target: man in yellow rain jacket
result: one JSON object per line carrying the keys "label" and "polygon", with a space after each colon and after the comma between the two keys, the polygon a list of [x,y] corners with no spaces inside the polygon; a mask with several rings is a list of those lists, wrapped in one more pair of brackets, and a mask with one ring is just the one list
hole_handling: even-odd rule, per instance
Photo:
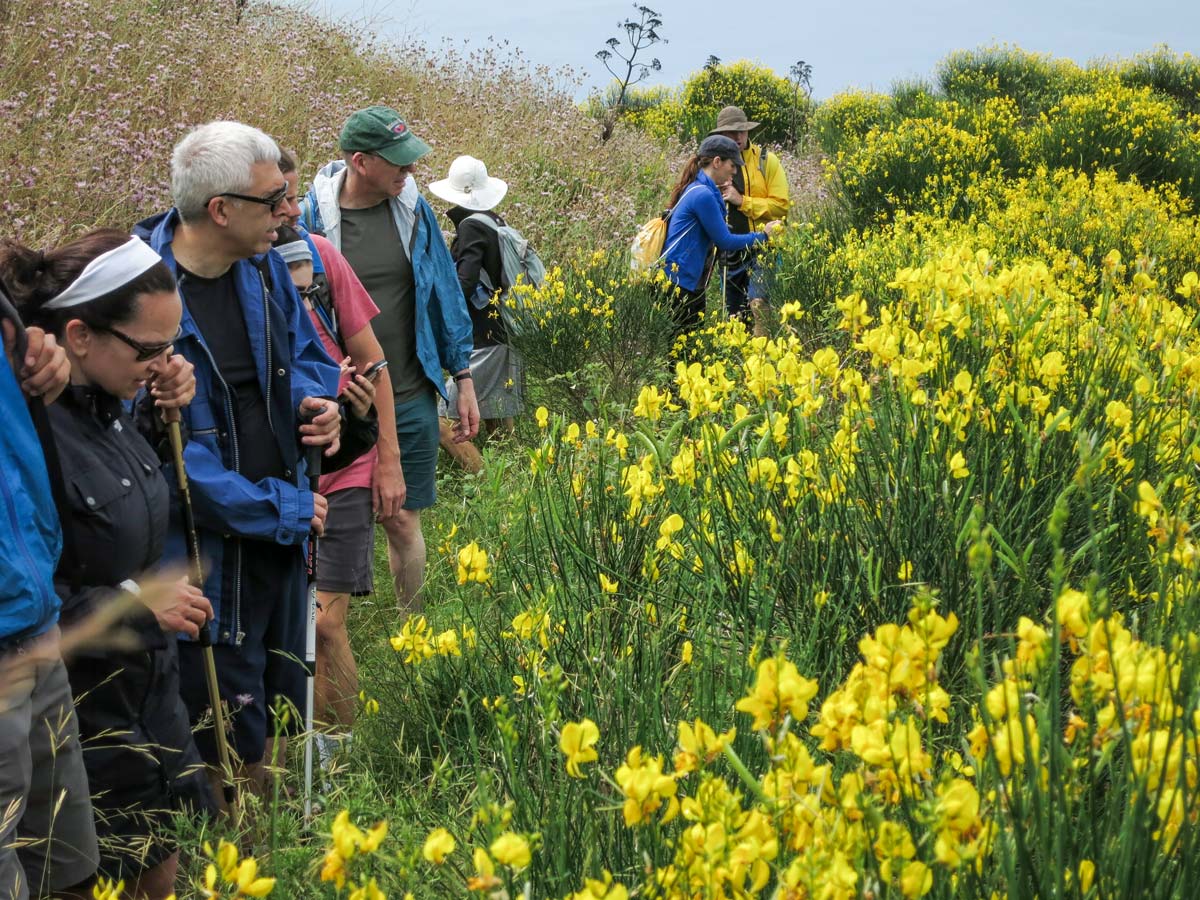
{"label": "man in yellow rain jacket", "polygon": [[[711,134],[724,135],[738,142],[745,165],[735,171],[731,180],[720,187],[727,204],[727,218],[730,230],[737,235],[761,229],[765,222],[785,218],[790,206],[788,183],[778,156],[749,141],[749,134],[760,123],[748,120],[743,110],[734,106],[726,106],[720,112]],[[727,312],[732,316],[745,316],[753,302],[765,299],[765,293],[755,274],[755,249],[722,254],[724,297]]]}

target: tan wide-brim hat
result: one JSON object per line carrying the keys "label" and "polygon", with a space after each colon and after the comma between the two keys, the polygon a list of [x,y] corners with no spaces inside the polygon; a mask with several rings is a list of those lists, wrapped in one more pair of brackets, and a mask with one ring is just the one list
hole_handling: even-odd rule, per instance
{"label": "tan wide-brim hat", "polygon": [[489,176],[485,164],[474,157],[464,155],[456,158],[450,166],[448,178],[430,183],[427,188],[436,196],[446,201],[473,211],[489,211],[505,197],[508,187],[505,181]]}
{"label": "tan wide-brim hat", "polygon": [[744,111],[736,106],[726,106],[718,113],[716,124],[708,134],[714,134],[724,132],[733,132],[750,131],[758,127],[761,123],[748,120]]}

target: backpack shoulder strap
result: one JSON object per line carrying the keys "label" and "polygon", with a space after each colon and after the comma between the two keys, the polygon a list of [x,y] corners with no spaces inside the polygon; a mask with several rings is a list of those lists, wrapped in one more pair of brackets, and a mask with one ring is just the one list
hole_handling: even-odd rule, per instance
{"label": "backpack shoulder strap", "polygon": [[334,341],[344,352],[345,348],[340,333],[339,319],[332,295],[332,287],[325,273],[313,273],[313,285],[316,289],[308,295],[314,311]]}
{"label": "backpack shoulder strap", "polygon": [[765,182],[766,180],[766,169],[769,152],[764,146],[758,146],[758,163],[757,167]]}
{"label": "backpack shoulder strap", "polygon": [[670,215],[675,210],[688,194],[692,192],[695,187],[704,187],[694,180],[681,194],[674,206],[669,207],[663,216],[664,220],[668,220]]}
{"label": "backpack shoulder strap", "polygon": [[476,212],[466,217],[461,221],[465,222],[471,220],[482,222],[494,230],[499,231],[502,226],[493,218],[484,212]]}

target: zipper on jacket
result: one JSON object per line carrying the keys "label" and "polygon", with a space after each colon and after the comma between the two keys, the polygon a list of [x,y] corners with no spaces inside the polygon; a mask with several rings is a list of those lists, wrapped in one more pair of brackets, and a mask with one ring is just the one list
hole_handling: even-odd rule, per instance
{"label": "zipper on jacket", "polygon": [[[234,407],[229,386],[221,374],[211,353],[201,339],[197,341],[198,346],[203,350],[220,385],[223,392],[233,460],[233,471],[240,474],[240,457]],[[234,613],[232,627],[232,635],[236,646],[240,646],[244,635],[240,628],[241,582],[241,542],[239,537],[235,542]]]}
{"label": "zipper on jacket", "polygon": [[265,403],[269,430],[275,435],[275,431],[272,418],[271,397],[272,373],[272,355],[269,296],[267,286],[261,270],[257,270],[259,275],[263,303],[266,358],[265,363],[266,382]]}

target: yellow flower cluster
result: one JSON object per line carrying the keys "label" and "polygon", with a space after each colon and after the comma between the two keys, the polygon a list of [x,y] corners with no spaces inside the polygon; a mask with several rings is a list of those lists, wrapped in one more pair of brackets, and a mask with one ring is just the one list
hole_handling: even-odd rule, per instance
{"label": "yellow flower cluster", "polygon": [[827,169],[837,179],[853,208],[860,213],[858,224],[886,221],[892,218],[898,209],[931,211],[944,216],[956,215],[964,198],[964,187],[999,172],[994,148],[988,136],[975,134],[937,118],[903,119],[893,126],[869,131],[861,143],[827,161]]}
{"label": "yellow flower cluster", "polygon": [[404,654],[404,663],[412,665],[417,665],[436,656],[447,657],[461,657],[463,646],[472,651],[476,646],[477,640],[475,628],[464,624],[460,630],[448,629],[436,633],[423,615],[408,616],[399,634],[390,638],[390,645],[395,652]]}
{"label": "yellow flower cluster", "polygon": [[595,746],[599,738],[599,729],[593,721],[585,718],[581,721],[567,723],[562,729],[559,746],[566,758],[566,770],[572,778],[583,778],[580,765],[596,761],[598,757]]}
{"label": "yellow flower cluster", "polygon": [[821,103],[816,112],[813,125],[820,144],[826,152],[834,155],[850,146],[858,144],[870,131],[892,125],[899,117],[893,106],[892,98],[887,94],[851,90],[836,95]]}
{"label": "yellow flower cluster", "polygon": [[1168,183],[1184,180],[1188,189],[1194,189],[1200,176],[1195,172],[1195,150],[1186,127],[1177,114],[1174,104],[1157,94],[1150,87],[1132,88],[1114,82],[1083,93],[1070,95],[1042,115],[1041,121],[1030,137],[1043,148],[1043,161],[1050,166],[1073,166],[1087,170],[1102,166],[1149,183]]}
{"label": "yellow flower cluster", "polygon": [[365,833],[350,820],[349,810],[341,810],[331,824],[330,843],[325,855],[320,877],[323,882],[332,882],[339,891],[349,884],[353,900],[383,900],[383,896],[373,877],[359,884],[353,880],[351,870],[355,860],[375,854],[379,849],[388,832],[388,822],[382,821]]}
{"label": "yellow flower cluster", "polygon": [[458,584],[476,583],[485,584],[491,580],[488,553],[479,546],[476,541],[472,541],[457,552],[457,578]]}
{"label": "yellow flower cluster", "polygon": [[[1185,302],[1197,283],[1186,278],[1160,285],[1144,267],[1106,249],[1087,272],[1059,270],[1037,261],[1002,267],[988,251],[953,242],[930,260],[891,273],[888,303],[855,293],[837,301],[842,348],[807,346],[791,328],[804,317],[789,309],[782,330],[772,338],[752,338],[736,323],[707,330],[701,357],[678,365],[670,390],[649,386],[640,393],[626,441],[576,426],[568,443],[559,427],[546,436],[538,478],[566,468],[576,502],[619,502],[624,518],[603,523],[604,545],[645,547],[644,578],[721,577],[732,589],[756,578],[795,512],[870,511],[906,486],[893,454],[872,457],[871,447],[901,445],[918,458],[935,461],[947,493],[985,473],[1015,479],[1016,458],[981,458],[979,447],[1047,447],[1062,436],[1087,443],[1078,479],[1097,477],[1144,522],[1148,563],[1164,576],[1155,598],[1169,617],[1177,598],[1192,595],[1197,563],[1190,516],[1200,496],[1194,479],[1177,474],[1154,486],[1140,472],[1189,472],[1200,460],[1195,438],[1195,397],[1200,395],[1200,341]],[[748,896],[774,883],[783,897],[855,897],[887,889],[914,898],[986,872],[1001,834],[1015,827],[1004,797],[1047,783],[1050,757],[1071,757],[1069,792],[1103,775],[1104,762],[1125,748],[1130,795],[1151,809],[1163,853],[1184,828],[1197,825],[1197,713],[1183,702],[1186,654],[1198,652],[1194,638],[1164,649],[1137,641],[1119,614],[1095,615],[1088,593],[1068,587],[1058,593],[1052,624],[1022,615],[1012,635],[1012,648],[954,740],[952,698],[941,681],[941,656],[958,629],[957,615],[939,612],[933,595],[919,586],[907,623],[879,626],[859,642],[861,660],[822,704],[806,740],[803,731],[818,686],[781,655],[758,662],[752,687],[736,705],[760,735],[770,767],[749,780],[733,748],[734,732],[720,735],[701,719],[680,723],[674,766],[644,746],[633,747],[613,776],[628,827],[670,827],[672,863],[656,868],[646,889],[652,896]],[[1050,672],[1068,670],[1073,712],[1057,735],[1041,693]],[[570,762],[582,760],[583,723],[569,723],[560,748]],[[556,633],[544,608],[519,630],[548,642]],[[1111,196],[1138,203],[1137,188],[1107,178],[1095,181]],[[1080,198],[1085,185],[1074,176],[1041,182]],[[715,773],[726,762],[740,777],[745,796]],[[972,567],[988,564],[989,548],[978,542],[968,556]],[[1091,885],[1097,868],[1085,858],[1072,876]],[[573,478],[583,465],[608,466],[605,477]],[[817,607],[830,603],[831,588],[817,584],[811,594]],[[897,577],[912,580],[916,566],[900,558]]]}
{"label": "yellow flower cluster", "polygon": [[616,292],[621,286],[619,282],[609,279],[598,280],[606,258],[603,252],[575,268],[565,270],[560,266],[555,266],[548,272],[541,287],[520,283],[512,289],[508,296],[521,315],[528,323],[528,328],[554,334],[557,330],[568,327],[579,329],[583,323],[591,322],[602,328],[611,328],[615,314]]}
{"label": "yellow flower cluster", "polygon": [[202,883],[198,885],[199,896],[213,900],[241,897],[263,897],[272,893],[276,882],[275,878],[259,877],[257,860],[251,856],[242,858],[234,844],[222,839],[215,850],[209,842],[204,843],[204,852],[210,861],[205,868]]}
{"label": "yellow flower cluster", "polygon": [[496,873],[496,865],[504,866],[515,873],[528,867],[532,860],[532,850],[529,840],[523,835],[507,830],[494,839],[486,851],[482,846],[474,848],[472,858],[475,874],[468,878],[466,884],[468,890],[490,894],[504,883]]}
{"label": "yellow flower cluster", "polygon": [[[634,746],[614,777],[624,796],[623,815],[627,827],[665,826],[677,816],[682,821],[668,840],[673,859],[646,875],[649,895],[662,898],[756,896],[773,882],[777,897],[849,900],[886,888],[911,899],[926,895],[937,885],[952,888],[964,872],[984,873],[1009,811],[980,774],[993,759],[1014,792],[1027,771],[1040,781],[1047,777],[1047,759],[1089,734],[1092,746],[1072,758],[1081,785],[1090,766],[1102,772],[1123,730],[1131,730],[1133,791],[1153,801],[1159,843],[1169,849],[1182,825],[1200,820],[1200,742],[1185,707],[1181,657],[1135,640],[1116,617],[1093,620],[1086,596],[1068,589],[1060,596],[1055,617],[1064,640],[1080,650],[1071,668],[1072,696],[1097,724],[1090,729],[1075,712],[1053,751],[1041,744],[1048,719],[1031,692],[1052,650],[1048,629],[1023,619],[1013,655],[1003,660],[1004,678],[992,686],[973,714],[979,724],[969,736],[970,764],[954,751],[937,758],[928,749],[936,728],[947,725],[951,699],[939,682],[941,655],[958,630],[955,616],[941,616],[931,596],[918,593],[905,625],[886,624],[860,641],[861,659],[841,686],[827,696],[809,733],[828,757],[821,761],[803,738],[809,700],[817,689],[781,657],[760,662],[755,682],[737,709],[751,716],[765,751],[764,772],[753,776],[733,749],[734,731],[719,736],[705,722],[680,723],[675,771],[664,771],[662,759]],[[1078,874],[1090,885],[1096,867],[1085,859]],[[724,761],[735,777],[733,785],[718,773]]]}

